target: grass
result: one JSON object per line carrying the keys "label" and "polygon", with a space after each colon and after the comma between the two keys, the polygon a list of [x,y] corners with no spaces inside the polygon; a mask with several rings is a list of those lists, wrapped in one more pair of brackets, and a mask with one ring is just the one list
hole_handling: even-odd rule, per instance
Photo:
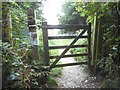
{"label": "grass", "polygon": [[[62,72],[62,68],[54,68],[50,71],[50,75],[48,79],[48,84],[47,82],[48,87],[53,88],[54,87],[58,87],[58,84],[56,83],[58,83],[56,79],[56,77],[60,76]],[[60,62],[59,61],[59,63],[60,63]]]}
{"label": "grass", "polygon": [[[50,72],[50,73],[47,84],[49,88],[50,87],[51,88],[58,87],[58,84],[56,83],[58,83],[56,79],[57,76],[61,75],[62,69],[63,68],[53,68]],[[53,50],[49,50],[50,57],[51,56],[55,56],[59,55],[59,49],[55,49]],[[61,43],[57,41],[59,40],[50,40],[49,42],[49,46],[61,45],[59,44]],[[51,65],[55,60],[56,59],[51,59],[50,62]],[[59,64],[62,62],[58,62]]]}
{"label": "grass", "polygon": [[56,77],[60,76],[62,71],[62,68],[55,68],[51,70],[50,75],[48,81],[48,87],[53,88],[54,87],[58,87],[58,80],[57,82]]}

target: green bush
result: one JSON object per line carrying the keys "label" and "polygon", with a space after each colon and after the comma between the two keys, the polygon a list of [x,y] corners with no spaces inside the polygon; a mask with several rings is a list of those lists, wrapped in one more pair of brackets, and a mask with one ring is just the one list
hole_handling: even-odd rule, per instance
{"label": "green bush", "polygon": [[114,46],[111,51],[113,52],[106,57],[102,58],[102,59],[97,61],[97,71],[99,71],[99,75],[100,73],[103,78],[103,80],[101,86],[103,88],[109,87],[110,88],[120,88],[119,85],[120,87],[120,77],[119,79],[120,75],[120,64],[118,59],[119,57],[119,52],[120,52],[118,48],[118,44],[117,46]]}
{"label": "green bush", "polygon": [[44,82],[42,81],[46,81],[44,79],[45,76],[49,75],[49,71],[46,71],[46,68],[48,67],[42,66],[42,65],[40,61],[38,60],[32,60],[32,62],[31,63],[25,62],[30,58],[27,58],[30,48],[29,49],[27,48],[28,51],[27,52],[25,48],[24,51],[25,49],[25,53],[23,53],[22,49],[20,53],[20,49],[24,48],[23,47],[21,48],[16,48],[9,45],[11,44],[5,43],[3,43],[2,52],[3,60],[2,64],[3,70],[3,75],[4,77],[2,78],[3,84],[2,83],[4,89],[5,88],[26,88],[41,87]]}

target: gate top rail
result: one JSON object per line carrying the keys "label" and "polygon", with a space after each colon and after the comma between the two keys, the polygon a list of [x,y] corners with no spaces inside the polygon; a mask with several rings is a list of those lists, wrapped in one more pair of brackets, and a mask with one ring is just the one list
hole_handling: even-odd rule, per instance
{"label": "gate top rail", "polygon": [[42,28],[45,29],[76,29],[74,28],[79,29],[84,29],[88,28],[88,25],[84,25],[83,23],[83,25],[79,24],[67,24],[63,25],[42,25]]}

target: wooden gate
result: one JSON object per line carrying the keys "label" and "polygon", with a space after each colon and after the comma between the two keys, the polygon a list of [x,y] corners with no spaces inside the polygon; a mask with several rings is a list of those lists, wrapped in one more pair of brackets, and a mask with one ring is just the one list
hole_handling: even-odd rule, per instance
{"label": "wooden gate", "polygon": [[[57,67],[69,66],[76,65],[84,64],[88,64],[89,68],[91,64],[91,55],[90,51],[91,53],[90,47],[91,49],[91,25],[90,23],[87,25],[70,24],[64,25],[47,25],[47,22],[43,22],[42,25],[43,41],[44,53],[44,57],[46,65],[46,66],[50,66],[49,68],[51,69]],[[56,29],[80,29],[82,30],[80,34],[77,36],[48,36],[48,28],[49,30]],[[61,58],[72,57],[77,57],[80,56],[86,56],[88,57],[88,61],[86,62],[77,62],[73,63],[61,64],[57,64],[58,62]],[[69,46],[49,46],[48,41],[48,40],[52,40],[50,39],[74,39],[70,44]],[[87,49],[87,53],[76,54],[66,55],[64,54],[71,48],[78,48],[81,47],[86,47]],[[62,49],[65,48],[65,50],[60,54],[62,55],[56,56],[49,56],[49,50],[52,49]],[[79,38],[86,38],[88,40],[88,44],[86,45],[74,45]],[[50,59],[52,59],[55,58],[57,59],[50,65]],[[83,36],[83,35],[87,30],[87,36]]]}

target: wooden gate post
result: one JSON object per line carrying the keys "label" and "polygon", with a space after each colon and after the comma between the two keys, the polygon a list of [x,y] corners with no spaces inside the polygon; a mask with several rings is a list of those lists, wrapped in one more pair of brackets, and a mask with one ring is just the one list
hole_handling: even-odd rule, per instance
{"label": "wooden gate post", "polygon": [[[49,66],[49,53],[48,40],[48,30],[46,29],[42,29],[43,37],[43,42],[44,54],[45,65],[48,66]],[[47,24],[47,22],[42,22],[42,26],[46,26]]]}
{"label": "wooden gate post", "polygon": [[96,13],[95,12],[94,21],[94,26],[93,37],[92,46],[93,44],[92,53],[92,60],[93,70],[96,75],[96,68],[97,60],[100,60],[102,55],[102,40],[103,34],[103,30],[100,30],[100,23],[101,25],[100,19],[97,18],[98,14]]}
{"label": "wooden gate post", "polygon": [[35,12],[33,8],[30,8],[28,11],[28,22],[30,37],[31,45],[33,46],[32,51],[32,59],[39,59],[39,38],[38,37],[36,24],[35,19],[36,19]]}
{"label": "wooden gate post", "polygon": [[96,55],[97,41],[97,35],[98,31],[97,33],[98,27],[97,14],[98,13],[95,13],[94,18],[94,28],[93,32],[92,36],[93,34],[92,43],[92,47],[93,45],[92,50],[92,63],[93,71],[95,74],[96,64]]}
{"label": "wooden gate post", "polygon": [[91,71],[91,57],[92,59],[91,54],[91,23],[89,23],[89,26],[87,31],[88,35],[88,51],[87,49],[88,53],[88,66],[90,69]]}

